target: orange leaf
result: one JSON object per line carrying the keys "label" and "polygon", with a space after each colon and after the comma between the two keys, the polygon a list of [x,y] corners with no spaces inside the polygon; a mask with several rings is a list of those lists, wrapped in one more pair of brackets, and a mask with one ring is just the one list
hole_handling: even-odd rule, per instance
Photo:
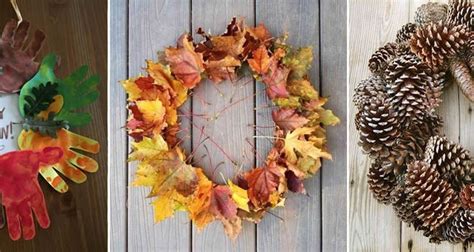
{"label": "orange leaf", "polygon": [[187,34],[183,34],[178,40],[178,48],[168,48],[165,50],[166,60],[170,63],[172,71],[176,78],[183,82],[183,85],[189,88],[194,88],[201,80],[201,73],[204,71],[202,54],[195,52],[193,44],[189,40]]}
{"label": "orange leaf", "polygon": [[267,51],[266,47],[262,44],[259,48],[252,53],[253,58],[248,60],[249,65],[251,69],[255,72],[259,74],[264,74],[268,72],[270,64],[270,58]]}
{"label": "orange leaf", "polygon": [[269,202],[270,196],[271,193],[276,191],[278,187],[281,175],[281,174],[275,165],[269,165],[264,167],[260,167],[253,170],[246,174],[245,178],[246,178],[249,187],[248,192],[249,197],[254,206],[262,207]]}
{"label": "orange leaf", "polygon": [[230,79],[231,80],[235,79],[236,73],[235,74],[235,69],[241,65],[241,62],[233,57],[229,56],[226,56],[226,57],[220,60],[216,61],[209,61],[206,65],[206,72],[209,78],[210,79],[216,83],[218,83],[224,80]]}

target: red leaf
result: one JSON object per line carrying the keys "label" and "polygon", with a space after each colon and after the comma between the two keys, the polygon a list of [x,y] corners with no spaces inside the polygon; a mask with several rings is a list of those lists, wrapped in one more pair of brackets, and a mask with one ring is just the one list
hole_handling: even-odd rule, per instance
{"label": "red leaf", "polygon": [[304,126],[309,120],[304,117],[299,115],[294,109],[278,109],[280,110],[276,110],[272,111],[272,117],[274,122],[282,129],[286,131],[291,131],[297,128]]}
{"label": "red leaf", "polygon": [[266,92],[270,99],[279,98],[288,98],[289,94],[286,88],[287,79],[290,71],[287,67],[279,67],[277,60],[272,60],[269,68],[269,72],[263,75],[262,78],[263,81],[267,86]]}
{"label": "red leaf", "polygon": [[249,189],[248,190],[248,194],[251,201],[255,206],[264,206],[269,200],[271,193],[277,190],[279,183],[281,175],[276,166],[277,165],[271,165],[264,167],[256,168],[251,171],[246,175],[246,179],[248,182]]}
{"label": "red leaf", "polygon": [[209,211],[218,217],[223,217],[227,219],[231,219],[237,216],[237,207],[231,197],[231,192],[229,188],[225,186],[219,185],[212,189],[211,200]]}
{"label": "red leaf", "polygon": [[301,193],[306,194],[306,189],[305,191],[304,185],[301,179],[297,177],[293,171],[287,170],[285,173],[285,175],[287,182],[288,189],[293,192],[297,193]]}

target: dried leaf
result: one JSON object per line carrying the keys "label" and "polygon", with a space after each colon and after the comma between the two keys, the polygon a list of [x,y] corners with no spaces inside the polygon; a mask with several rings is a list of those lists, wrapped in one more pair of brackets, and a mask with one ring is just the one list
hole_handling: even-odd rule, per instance
{"label": "dried leaf", "polygon": [[251,69],[258,74],[264,74],[268,72],[270,65],[270,58],[268,54],[267,49],[264,45],[261,45],[257,50],[253,51],[252,56],[252,58],[248,60],[248,63]]}
{"label": "dried leaf", "polygon": [[303,157],[307,157],[308,156],[313,158],[318,159],[322,157],[328,159],[332,159],[330,154],[318,148],[311,142],[307,140],[299,140],[306,135],[312,134],[315,128],[310,128],[306,127],[304,128],[299,128],[291,132],[287,133],[284,141],[285,143],[284,148],[284,152],[288,161],[291,163],[296,163],[297,159],[298,159],[295,150]]}
{"label": "dried leaf", "polygon": [[132,142],[133,152],[129,156],[129,161],[142,160],[156,157],[161,156],[168,151],[168,146],[161,135],[157,135],[152,138],[145,137],[139,142]]}
{"label": "dried leaf", "polygon": [[221,217],[229,220],[235,218],[237,215],[237,207],[232,198],[232,194],[230,190],[227,186],[218,185],[213,188],[211,196],[211,202],[209,210],[212,213],[217,217]]}
{"label": "dried leaf", "polygon": [[208,223],[212,222],[215,218],[213,214],[209,212],[209,207],[211,203],[212,186],[212,182],[207,178],[202,169],[196,169],[196,174],[198,178],[198,184],[196,190],[193,196],[193,200],[191,200],[188,206],[189,215],[191,219],[198,229],[204,228]]}
{"label": "dried leaf", "polygon": [[302,116],[297,113],[296,110],[292,109],[278,109],[280,110],[276,110],[272,111],[272,116],[273,120],[278,127],[286,131],[290,131],[301,127],[305,125],[309,120]]}
{"label": "dried leaf", "polygon": [[236,68],[241,66],[241,62],[233,57],[227,55],[226,57],[217,61],[210,61],[205,64],[206,71],[207,77],[213,81],[213,82],[218,83],[224,80],[232,80],[236,79]]}
{"label": "dried leaf", "polygon": [[249,201],[247,190],[245,190],[238,186],[234,184],[233,184],[231,180],[228,180],[228,184],[230,189],[232,193],[232,198],[236,204],[238,208],[246,211],[249,212],[250,210],[248,205]]}
{"label": "dried leaf", "polygon": [[291,72],[290,79],[300,79],[304,77],[307,73],[311,66],[313,59],[312,47],[304,47],[298,49],[295,51],[290,50],[290,51],[283,59],[283,64],[290,69]]}
{"label": "dried leaf", "polygon": [[249,198],[253,205],[257,207],[262,207],[269,202],[271,193],[276,191],[278,187],[280,180],[281,174],[275,165],[268,166],[256,168],[247,173],[245,177],[248,183],[249,188],[248,193]]}

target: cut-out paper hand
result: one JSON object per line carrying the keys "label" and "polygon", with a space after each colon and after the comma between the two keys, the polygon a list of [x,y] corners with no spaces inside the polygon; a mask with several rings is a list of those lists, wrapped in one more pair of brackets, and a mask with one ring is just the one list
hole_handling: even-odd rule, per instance
{"label": "cut-out paper hand", "polygon": [[84,137],[64,129],[57,130],[57,139],[46,135],[44,136],[37,132],[23,130],[18,139],[20,149],[25,150],[31,149],[36,150],[51,146],[60,148],[65,153],[60,160],[54,164],[50,164],[41,168],[40,173],[53,188],[57,191],[63,193],[67,192],[68,186],[64,180],[59,176],[56,170],[76,183],[82,183],[88,178],[81,170],[92,173],[98,170],[98,163],[93,159],[77,152],[74,150],[78,150],[94,154],[99,152],[99,143],[95,140]]}
{"label": "cut-out paper hand", "polygon": [[39,65],[38,63],[34,61],[38,52],[41,48],[45,37],[44,33],[38,30],[34,34],[29,45],[25,46],[27,36],[30,25],[26,20],[17,25],[17,21],[11,19],[5,26],[0,41],[0,93],[16,93],[21,87],[21,86],[31,79],[38,69]]}
{"label": "cut-out paper hand", "polygon": [[2,205],[5,206],[8,229],[11,239],[16,240],[20,239],[22,232],[24,240],[31,240],[35,235],[35,224],[33,218],[33,212],[41,228],[49,227],[50,221],[45,202],[44,196],[38,182],[38,174],[41,164],[45,164],[50,165],[55,163],[62,157],[63,153],[61,149],[56,147],[48,147],[38,152],[27,150],[10,152],[0,156],[0,193],[2,196]]}

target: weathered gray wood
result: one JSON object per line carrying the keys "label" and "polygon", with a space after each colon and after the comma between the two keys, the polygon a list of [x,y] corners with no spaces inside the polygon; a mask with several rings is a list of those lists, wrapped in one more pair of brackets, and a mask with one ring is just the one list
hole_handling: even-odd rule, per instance
{"label": "weathered gray wood", "polygon": [[[109,101],[109,137],[110,139],[109,144],[110,154],[109,165],[110,169],[109,190],[110,194],[109,209],[109,218],[110,216],[109,229],[110,240],[109,247],[110,251],[123,252],[127,250],[127,189],[128,185],[127,158],[128,149],[126,144],[127,140],[126,132],[123,127],[125,124],[127,115],[126,108],[126,95],[118,81],[127,79],[128,51],[128,0],[119,0],[110,6],[110,25],[109,29],[110,39],[114,43],[110,47],[110,80],[109,91],[111,99]],[[120,211],[115,210],[120,209]]]}
{"label": "weathered gray wood", "polygon": [[[398,251],[400,246],[400,223],[393,210],[389,207],[381,204],[376,201],[368,190],[367,183],[367,171],[370,164],[368,159],[361,151],[358,145],[358,134],[355,128],[354,121],[356,110],[351,102],[349,108],[349,148],[348,153],[349,157],[350,199],[349,214],[350,238],[349,247],[354,251]],[[394,39],[397,30],[408,21],[409,13],[408,1],[370,0],[360,1],[350,0],[349,32],[350,36],[349,63],[350,68],[349,75],[349,100],[353,95],[353,90],[358,83],[369,76],[367,62],[370,56],[377,48]]]}
{"label": "weathered gray wood", "polygon": [[328,145],[333,157],[333,161],[324,161],[321,178],[322,187],[321,191],[322,199],[322,251],[346,251],[347,246],[347,242],[340,242],[347,240],[347,156],[346,144],[347,138],[346,114],[347,78],[346,74],[347,66],[347,54],[346,50],[347,44],[346,11],[347,4],[345,0],[339,0],[335,1],[320,1],[321,39],[321,60],[320,64],[321,72],[321,95],[330,98],[327,107],[332,109],[337,116],[341,119],[341,124],[336,127],[328,129]]}
{"label": "weathered gray wood", "polygon": [[[145,59],[157,60],[157,51],[162,50],[167,46],[174,45],[179,35],[189,29],[189,21],[190,6],[189,1],[130,1],[129,6],[129,72],[130,78],[144,72],[142,68],[146,67]],[[158,224],[153,224],[153,210],[150,204],[152,200],[145,198],[150,189],[130,186],[128,192],[128,250],[133,251],[188,251],[190,247],[190,223],[185,215],[180,213],[173,218],[164,221]],[[129,165],[129,186],[133,180],[136,165]]]}
{"label": "weathered gray wood", "polygon": [[[310,197],[290,193],[284,209],[270,210],[276,215],[283,219],[283,221],[269,214],[264,219],[257,227],[257,245],[258,251],[321,251],[321,245],[321,175],[319,174],[305,182],[305,186]],[[265,0],[256,2],[257,23],[264,22],[275,37],[289,31],[289,44],[296,46],[313,46],[314,58],[310,75],[311,80],[319,90],[320,77],[319,72],[320,61],[319,48],[319,4],[317,0],[292,1],[281,1]],[[258,83],[257,108],[257,126],[265,126],[272,125],[272,120],[270,116],[270,110],[262,107],[270,104],[263,91],[263,84]],[[267,139],[257,139],[257,147],[260,153],[265,157],[271,144]],[[273,136],[272,129],[261,128],[257,135]]]}
{"label": "weathered gray wood", "polygon": [[[248,76],[235,81],[228,81],[218,84],[207,81],[202,82],[199,87],[193,90],[193,115],[205,114],[215,118],[208,120],[198,116],[193,117],[193,127],[192,132],[194,157],[195,165],[203,168],[205,172],[215,183],[224,184],[226,179],[234,179],[238,173],[253,168],[254,164],[253,143],[254,143],[253,134],[254,114],[253,110],[254,104],[254,81]],[[193,0],[192,5],[192,28],[194,32],[199,26],[215,34],[222,33],[233,16],[240,16],[245,17],[248,23],[252,25],[254,18],[253,0],[238,1],[206,0]],[[193,234],[192,245],[193,251],[255,251],[255,225],[251,223],[244,223],[242,231],[236,241],[232,242],[224,233],[222,224],[217,222],[211,224],[200,233],[193,227]],[[201,130],[203,126],[206,135],[213,138],[201,143],[207,136],[201,136]],[[221,151],[212,141],[222,147]],[[226,112],[218,112],[227,107]],[[246,143],[246,137],[251,144]],[[232,164],[231,160],[235,161],[236,165]],[[228,153],[223,154],[222,150]],[[208,160],[212,159],[212,163]]]}

